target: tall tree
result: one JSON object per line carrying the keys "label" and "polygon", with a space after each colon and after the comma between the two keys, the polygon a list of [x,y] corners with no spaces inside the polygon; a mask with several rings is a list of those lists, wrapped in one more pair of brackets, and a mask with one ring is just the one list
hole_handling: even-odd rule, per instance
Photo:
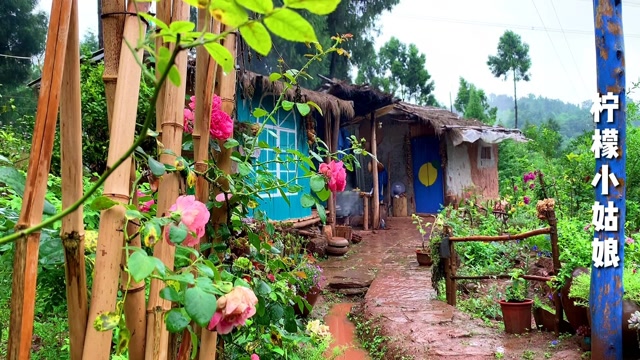
{"label": "tall tree", "polygon": [[47,30],[47,17],[45,13],[34,11],[39,0],[0,0],[0,84],[10,87],[23,83],[30,78],[32,70],[32,63],[29,59],[42,53],[44,49]]}
{"label": "tall tree", "polygon": [[458,93],[455,100],[454,105],[457,112],[463,115],[463,117],[470,119],[476,119],[489,124],[495,123],[497,116],[497,108],[490,106],[488,99],[485,92],[461,77],[460,79]]}
{"label": "tall tree", "polygon": [[516,89],[518,81],[530,81],[530,75],[528,72],[531,66],[531,60],[529,56],[529,45],[523,42],[519,35],[508,29],[499,40],[497,51],[497,55],[493,56],[489,56],[487,63],[492,73],[496,77],[502,77],[505,81],[512,75],[514,86],[514,100],[515,122],[515,128],[518,128],[518,120],[517,93]]}
{"label": "tall tree", "polygon": [[426,68],[426,56],[420,52],[414,44],[406,45],[393,36],[380,50],[376,56],[370,56],[369,61],[361,66],[356,81],[358,83],[369,83],[406,101],[421,105],[440,106],[433,95],[435,86]]}

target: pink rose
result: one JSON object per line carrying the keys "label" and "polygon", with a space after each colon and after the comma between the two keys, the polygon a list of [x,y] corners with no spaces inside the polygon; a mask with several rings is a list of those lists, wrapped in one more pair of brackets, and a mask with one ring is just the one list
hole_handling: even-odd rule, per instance
{"label": "pink rose", "polygon": [[[213,96],[212,103],[210,126],[210,134],[213,139],[224,140],[231,138],[233,135],[233,125],[234,127],[233,119],[221,109],[222,101],[220,97],[214,94]],[[194,128],[195,110],[196,104],[194,95],[190,99],[189,108],[184,108],[184,131],[188,133],[192,133]]]}
{"label": "pink rose", "polygon": [[[169,211],[180,214],[180,223],[186,226],[188,233],[186,239],[181,243],[185,246],[193,246],[199,243],[200,238],[205,235],[205,226],[209,220],[210,214],[205,204],[196,200],[194,195],[192,195],[178,197],[175,204],[170,207]],[[166,241],[170,244],[172,244],[169,239],[169,231],[170,227],[166,225],[164,234]]]}
{"label": "pink rose", "polygon": [[155,203],[153,199],[150,200],[145,202],[139,205],[139,211],[143,212],[147,213],[146,212],[150,211],[152,205],[156,204]]}
{"label": "pink rose", "polygon": [[235,327],[244,325],[247,319],[251,318],[256,312],[256,306],[259,301],[251,289],[240,286],[235,286],[231,292],[221,297],[217,301],[217,310],[210,322],[207,328],[211,331],[216,331],[222,335],[230,333]]}
{"label": "pink rose", "polygon": [[524,204],[528,204],[527,205],[530,203],[530,198],[528,196],[524,196],[523,200]]}
{"label": "pink rose", "polygon": [[346,184],[346,170],[342,161],[337,161],[333,160],[329,163],[324,163],[320,164],[319,169],[319,173],[323,175],[327,178],[327,184],[330,191],[335,192],[341,192],[345,190]]}
{"label": "pink rose", "polygon": [[250,360],[260,360],[260,359],[258,355],[254,353],[253,355],[252,353]]}

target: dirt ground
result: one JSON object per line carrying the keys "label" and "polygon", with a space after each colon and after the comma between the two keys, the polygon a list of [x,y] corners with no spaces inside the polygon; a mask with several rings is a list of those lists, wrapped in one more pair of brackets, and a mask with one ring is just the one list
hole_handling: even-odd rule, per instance
{"label": "dirt ground", "polygon": [[[359,232],[364,241],[351,247],[350,251],[343,257],[333,257],[320,263],[327,279],[324,287],[325,295],[316,306],[313,316],[320,317],[325,315],[333,303],[358,302],[350,312],[369,321],[366,325],[380,330],[385,339],[384,344],[388,349],[382,359],[492,359],[496,358],[513,359],[558,359],[568,360],[581,359],[583,354],[579,347],[577,337],[565,336],[556,337],[553,333],[535,331],[521,335],[507,335],[500,326],[501,322],[476,319],[454,307],[436,299],[436,293],[431,284],[431,268],[418,266],[415,254],[416,247],[420,245],[420,236],[409,218],[388,218],[387,229],[374,232]],[[475,289],[479,293],[493,291],[491,286],[481,286]],[[540,272],[546,267],[542,263]],[[503,353],[501,357],[495,353]]]}

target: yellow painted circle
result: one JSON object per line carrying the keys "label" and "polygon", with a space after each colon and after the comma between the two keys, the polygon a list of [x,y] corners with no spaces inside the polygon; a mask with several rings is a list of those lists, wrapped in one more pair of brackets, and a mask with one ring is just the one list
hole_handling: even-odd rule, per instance
{"label": "yellow painted circle", "polygon": [[419,170],[418,177],[420,181],[424,186],[428,187],[434,184],[437,178],[437,170],[432,163],[424,163]]}

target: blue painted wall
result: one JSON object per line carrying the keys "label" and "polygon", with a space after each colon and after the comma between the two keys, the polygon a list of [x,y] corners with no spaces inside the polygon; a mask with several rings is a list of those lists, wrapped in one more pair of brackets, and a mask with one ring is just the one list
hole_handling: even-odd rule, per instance
{"label": "blue painted wall", "polygon": [[[304,123],[300,116],[295,110],[289,111],[279,110],[274,117],[278,123],[269,122],[266,128],[271,131],[263,131],[259,137],[259,141],[265,141],[271,146],[276,146],[283,150],[295,148],[304,154],[308,154],[308,146],[306,132],[304,128]],[[294,194],[286,193],[289,205],[278,190],[267,193],[262,193],[259,207],[272,220],[285,220],[305,217],[311,215],[311,209],[301,207],[300,198],[304,193],[308,193],[310,188],[308,179],[300,179],[296,182],[304,189],[300,192]],[[243,99],[238,96],[237,105],[237,117],[239,121],[257,123],[257,119],[251,115],[255,108],[260,107],[269,112],[273,109],[275,101],[274,97],[269,95],[263,97],[259,94],[255,94],[253,99]],[[303,170],[291,162],[287,164],[269,163],[268,167],[269,171],[276,174],[280,179],[287,181],[303,175]],[[284,161],[286,154],[277,155],[274,151],[263,149],[259,155],[259,162],[271,160],[278,156]]]}

